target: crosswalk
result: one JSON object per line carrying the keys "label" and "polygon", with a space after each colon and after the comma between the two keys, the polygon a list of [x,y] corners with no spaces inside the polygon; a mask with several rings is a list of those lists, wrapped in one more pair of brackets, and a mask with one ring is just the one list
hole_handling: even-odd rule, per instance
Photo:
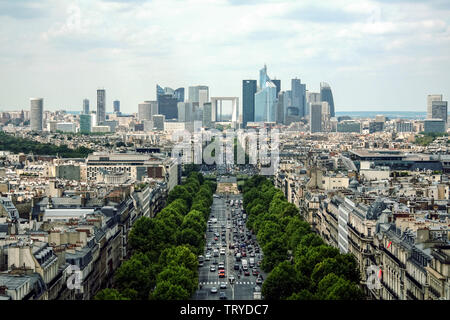
{"label": "crosswalk", "polygon": [[[256,282],[248,281],[235,281],[235,284],[244,285],[254,285],[255,283]],[[220,285],[221,282],[213,281],[211,282],[199,282],[199,284],[204,285]]]}

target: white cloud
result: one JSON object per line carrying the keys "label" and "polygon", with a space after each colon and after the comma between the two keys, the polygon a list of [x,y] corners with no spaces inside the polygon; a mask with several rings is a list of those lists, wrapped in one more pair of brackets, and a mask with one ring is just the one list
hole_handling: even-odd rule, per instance
{"label": "white cloud", "polygon": [[[143,99],[154,99],[156,82],[166,86],[179,87],[202,83],[209,85],[213,95],[241,95],[241,80],[250,77],[258,79],[258,70],[264,62],[268,64],[269,73],[281,79],[283,90],[287,89],[291,77],[298,76],[311,88],[317,88],[320,81],[328,81],[337,85],[344,74],[343,84],[353,79],[355,85],[337,86],[341,92],[335,92],[337,105],[367,104],[374,105],[370,100],[381,101],[366,92],[359,94],[355,86],[362,85],[368,76],[377,77],[384,83],[392,82],[395,74],[403,73],[413,79],[415,75],[426,75],[420,78],[425,88],[431,86],[445,95],[450,93],[442,84],[448,81],[450,46],[450,13],[426,2],[403,4],[364,0],[360,1],[341,0],[325,1],[249,1],[245,2],[200,0],[182,1],[169,0],[135,1],[119,1],[81,0],[68,3],[55,0],[25,2],[20,4],[27,15],[26,24],[18,8],[9,7],[8,14],[0,15],[0,60],[6,67],[0,78],[0,82],[9,89],[0,91],[0,107],[24,104],[31,95],[48,96],[56,105],[79,106],[85,95],[94,95],[97,86],[104,85],[107,89],[107,99],[117,98],[131,110],[137,109],[137,103]],[[405,91],[398,96],[412,106],[426,92],[412,92],[407,90],[409,80],[405,80]],[[37,74],[45,79],[45,86],[39,77],[31,77],[23,83],[19,74]],[[63,93],[57,88],[62,85],[71,87]],[[32,17],[46,12],[46,18]],[[398,98],[386,96],[388,102]]]}

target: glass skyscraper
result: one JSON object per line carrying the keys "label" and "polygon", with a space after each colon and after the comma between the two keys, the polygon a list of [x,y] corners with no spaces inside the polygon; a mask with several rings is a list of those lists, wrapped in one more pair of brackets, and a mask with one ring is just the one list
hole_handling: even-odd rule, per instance
{"label": "glass skyscraper", "polygon": [[291,106],[297,108],[298,110],[298,116],[303,117],[305,116],[306,112],[305,113],[306,107],[306,85],[301,83],[301,79],[292,79],[291,82],[292,99],[292,103]]}
{"label": "glass skyscraper", "polygon": [[268,80],[265,85],[263,90],[261,90],[255,94],[255,122],[276,122],[276,112],[277,102],[276,93],[277,89],[275,85],[269,80]]}
{"label": "glass skyscraper", "polygon": [[313,103],[312,105],[311,103],[310,117],[311,115],[310,122],[310,131],[311,133],[320,132],[322,131],[322,104],[320,103]]}
{"label": "glass skyscraper", "polygon": [[242,85],[242,100],[243,106],[242,104],[243,117],[242,121],[243,123],[243,127],[246,127],[247,123],[255,121],[255,94],[257,90],[257,80],[243,80]]}
{"label": "glass skyscraper", "polygon": [[178,110],[177,106],[178,100],[170,94],[168,95],[165,94],[163,95],[158,96],[158,113],[164,115],[166,120],[173,119],[178,119]]}
{"label": "glass skyscraper", "polygon": [[87,114],[81,114],[79,119],[80,123],[80,132],[83,133],[90,133],[91,131],[91,115]]}
{"label": "glass skyscraper", "polygon": [[320,97],[321,101],[325,101],[328,102],[330,109],[330,117],[335,117],[335,110],[332,92],[331,88],[328,83],[322,82],[320,84]]}
{"label": "glass skyscraper", "polygon": [[87,98],[83,100],[83,114],[89,114],[89,101]]}
{"label": "glass skyscraper", "polygon": [[120,113],[120,102],[119,100],[115,100],[114,102],[113,100],[113,107],[114,113]]}

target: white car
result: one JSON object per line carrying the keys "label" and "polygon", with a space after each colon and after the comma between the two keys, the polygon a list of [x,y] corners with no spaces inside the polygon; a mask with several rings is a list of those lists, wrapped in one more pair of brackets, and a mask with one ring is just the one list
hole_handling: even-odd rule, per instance
{"label": "white car", "polygon": [[217,293],[218,291],[216,287],[212,287],[210,291],[212,293]]}

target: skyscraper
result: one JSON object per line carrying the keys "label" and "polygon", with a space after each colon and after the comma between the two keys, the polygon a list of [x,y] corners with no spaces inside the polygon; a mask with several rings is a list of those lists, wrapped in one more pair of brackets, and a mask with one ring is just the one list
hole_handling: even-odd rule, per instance
{"label": "skyscraper", "polygon": [[189,102],[179,102],[177,103],[178,113],[178,121],[181,122],[190,122],[194,120],[193,115],[194,117],[193,107],[193,103]]}
{"label": "skyscraper", "polygon": [[83,100],[83,114],[89,114],[89,101],[87,98]]}
{"label": "skyscraper", "polygon": [[203,127],[207,128],[211,128],[212,124],[212,106],[211,102],[203,103],[202,125]]}
{"label": "skyscraper", "polygon": [[278,94],[278,99],[276,115],[276,123],[280,124],[284,124],[285,115],[284,112],[284,100],[285,92],[283,91]]}
{"label": "skyscraper", "polygon": [[277,104],[276,91],[276,87],[269,79],[265,84],[264,88],[255,94],[255,122],[276,122],[276,108]]}
{"label": "skyscraper", "polygon": [[448,110],[447,101],[432,101],[432,119],[439,119],[444,120],[447,124],[448,114]]}
{"label": "skyscraper", "polygon": [[311,133],[320,132],[322,131],[322,104],[320,103],[313,103],[312,105],[311,103],[310,118],[310,131]]}
{"label": "skyscraper", "polygon": [[113,107],[114,113],[120,113],[120,102],[119,100],[115,100],[114,102],[113,100]]}
{"label": "skyscraper", "polygon": [[189,92],[189,102],[200,102],[200,97],[199,92],[200,90],[204,90],[208,91],[205,93],[204,91],[203,96],[205,96],[205,94],[208,98],[209,100],[209,90],[208,86],[200,85],[196,85],[198,86],[191,86],[188,88]]}
{"label": "skyscraper", "polygon": [[80,123],[80,132],[83,133],[89,133],[91,130],[91,115],[89,114],[81,114],[79,119]]}
{"label": "skyscraper", "polygon": [[246,127],[247,123],[255,121],[255,94],[257,90],[257,80],[243,80],[242,88],[243,92],[242,94],[243,104],[243,117],[242,121],[243,123],[243,127]]}
{"label": "skyscraper", "polygon": [[106,119],[106,112],[105,93],[105,89],[98,89],[97,92],[97,125],[99,125],[103,123]]}
{"label": "skyscraper", "polygon": [[435,101],[442,101],[443,97],[442,94],[432,94],[427,96],[427,119],[429,119],[433,118],[432,115],[432,102]]}
{"label": "skyscraper", "polygon": [[276,122],[277,93],[277,87],[272,81],[267,74],[267,68],[265,64],[264,66],[260,71],[260,90],[255,93],[255,103],[254,122]]}
{"label": "skyscraper", "polygon": [[178,100],[171,95],[167,95],[166,94],[158,96],[158,113],[164,115],[166,120],[173,119],[177,119],[178,117],[178,110],[177,106]]}
{"label": "skyscraper", "polygon": [[31,98],[30,101],[30,124],[31,130],[36,131],[42,131],[43,127],[43,98]]}
{"label": "skyscraper", "polygon": [[281,89],[281,80],[277,79],[272,79],[271,81],[274,83],[277,89],[276,94],[278,98],[278,95]]}
{"label": "skyscraper", "polygon": [[179,102],[184,102],[185,94],[185,89],[183,88],[179,88],[174,91],[174,96],[177,100]]}
{"label": "skyscraper", "polygon": [[306,94],[306,100],[307,102],[305,112],[305,116],[310,114],[311,104],[314,103],[318,103],[321,101],[320,98],[320,93],[316,92],[311,92],[307,91]]}
{"label": "skyscraper", "polygon": [[141,121],[147,120],[151,120],[152,118],[152,106],[150,102],[144,102],[139,104],[138,105],[138,119]]}
{"label": "skyscraper", "polygon": [[331,88],[328,83],[324,82],[321,82],[320,85],[320,98],[322,102],[324,101],[328,102],[330,109],[330,115],[331,117],[335,117],[335,110],[332,92]]}
{"label": "skyscraper", "polygon": [[152,118],[153,116],[154,115],[158,114],[158,102],[153,100],[154,101],[150,101],[146,100],[148,101],[144,101],[144,103],[149,103],[150,105],[150,112]]}
{"label": "skyscraper", "polygon": [[305,116],[306,102],[306,85],[301,83],[301,79],[293,79],[291,80],[292,102],[292,107],[294,107],[298,109],[298,114],[301,118]]}

